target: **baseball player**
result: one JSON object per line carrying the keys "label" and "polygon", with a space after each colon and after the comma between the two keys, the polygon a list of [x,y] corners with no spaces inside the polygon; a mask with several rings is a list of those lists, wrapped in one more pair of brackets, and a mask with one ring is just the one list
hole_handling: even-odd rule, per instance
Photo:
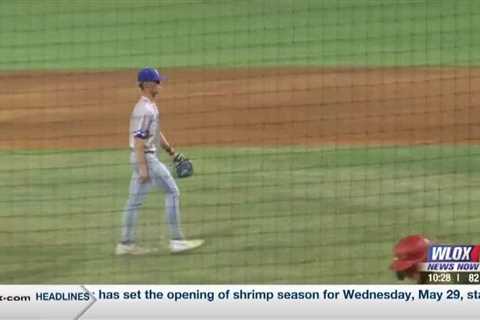
{"label": "baseball player", "polygon": [[393,248],[394,257],[390,267],[391,270],[395,272],[399,280],[403,280],[407,278],[411,279],[420,284],[423,282],[419,268],[419,264],[425,262],[427,258],[428,249],[432,242],[428,239],[421,235],[410,235],[399,240],[399,241]]}
{"label": "baseball player", "polygon": [[161,82],[167,79],[154,68],[143,68],[138,73],[138,85],[141,91],[141,96],[134,108],[130,120],[129,141],[131,152],[130,160],[133,170],[129,191],[129,197],[123,215],[122,237],[121,242],[116,245],[115,255],[141,255],[150,253],[155,250],[143,248],[136,244],[135,231],[138,218],[138,211],[152,187],[157,187],[165,192],[165,211],[170,240],[169,244],[170,252],[175,253],[190,250],[203,245],[204,240],[186,240],[181,230],[180,219],[179,190],[175,181],[167,167],[157,158],[157,146],[161,146],[176,161],[184,159],[182,153],[176,153],[160,130],[159,113],[155,100],[161,87]]}

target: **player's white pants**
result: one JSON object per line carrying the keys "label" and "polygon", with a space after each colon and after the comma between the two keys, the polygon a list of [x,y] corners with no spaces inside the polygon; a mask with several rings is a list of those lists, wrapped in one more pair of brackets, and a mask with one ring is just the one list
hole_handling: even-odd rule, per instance
{"label": "player's white pants", "polygon": [[136,158],[133,152],[130,159],[133,169],[133,173],[131,179],[129,191],[129,197],[124,211],[122,233],[122,243],[131,243],[135,242],[135,231],[138,218],[138,211],[152,187],[156,187],[162,189],[165,193],[165,208],[166,220],[170,235],[170,239],[175,240],[184,239],[180,226],[180,212],[179,199],[180,193],[176,183],[169,170],[164,164],[160,162],[155,154],[144,154],[146,159],[149,172],[150,180],[144,183],[140,183],[139,174],[139,169],[136,163]]}

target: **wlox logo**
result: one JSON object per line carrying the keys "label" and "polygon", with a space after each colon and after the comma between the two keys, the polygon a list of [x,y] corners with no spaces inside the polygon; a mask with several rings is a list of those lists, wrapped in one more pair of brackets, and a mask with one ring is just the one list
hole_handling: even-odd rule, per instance
{"label": "wlox logo", "polygon": [[480,252],[480,245],[431,245],[428,251],[427,262],[479,262]]}

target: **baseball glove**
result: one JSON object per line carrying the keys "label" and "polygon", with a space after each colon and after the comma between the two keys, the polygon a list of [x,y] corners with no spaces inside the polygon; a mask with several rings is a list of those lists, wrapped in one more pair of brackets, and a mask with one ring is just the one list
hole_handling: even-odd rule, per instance
{"label": "baseball glove", "polygon": [[189,177],[193,175],[193,166],[192,162],[188,159],[181,153],[177,153],[174,158],[173,161],[174,171],[177,178],[184,178]]}

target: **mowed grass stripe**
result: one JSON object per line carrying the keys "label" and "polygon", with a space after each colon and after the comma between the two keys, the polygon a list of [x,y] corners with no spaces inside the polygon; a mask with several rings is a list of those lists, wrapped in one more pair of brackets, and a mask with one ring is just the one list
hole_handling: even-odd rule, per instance
{"label": "mowed grass stripe", "polygon": [[274,0],[178,2],[154,2],[147,0],[131,2],[107,1],[81,1],[73,3],[47,0],[40,3],[33,1],[4,1],[0,3],[0,70],[116,69],[154,65],[164,67],[212,66],[221,67],[299,65],[399,66],[478,65],[480,61],[480,45],[474,39],[479,26],[480,4],[474,0],[451,0],[386,2],[367,0]]}
{"label": "mowed grass stripe", "polygon": [[[355,282],[362,283],[395,282],[388,269],[392,243],[407,233],[423,233],[445,242],[474,242],[480,222],[476,215],[480,202],[479,148],[475,146],[391,147],[380,148],[285,147],[281,148],[211,148],[203,150],[194,147],[184,151],[195,160],[197,176],[179,182],[182,195],[184,229],[188,235],[206,238],[207,245],[195,252],[181,256],[170,256],[166,249],[166,228],[163,215],[163,198],[160,193],[151,193],[140,215],[139,234],[142,244],[162,247],[160,253],[154,257],[120,258],[113,256],[113,248],[119,236],[122,209],[126,199],[129,179],[128,151],[75,152],[46,155],[41,153],[17,154],[13,163],[7,153],[0,154],[1,179],[13,185],[22,181],[21,188],[4,188],[0,198],[0,241],[2,249],[0,283],[28,283],[96,282],[109,283],[135,282],[150,283],[329,283]],[[77,166],[83,167],[50,172],[44,168],[54,164],[62,167]],[[21,202],[28,198],[46,200]],[[10,174],[8,168],[18,169]]]}

